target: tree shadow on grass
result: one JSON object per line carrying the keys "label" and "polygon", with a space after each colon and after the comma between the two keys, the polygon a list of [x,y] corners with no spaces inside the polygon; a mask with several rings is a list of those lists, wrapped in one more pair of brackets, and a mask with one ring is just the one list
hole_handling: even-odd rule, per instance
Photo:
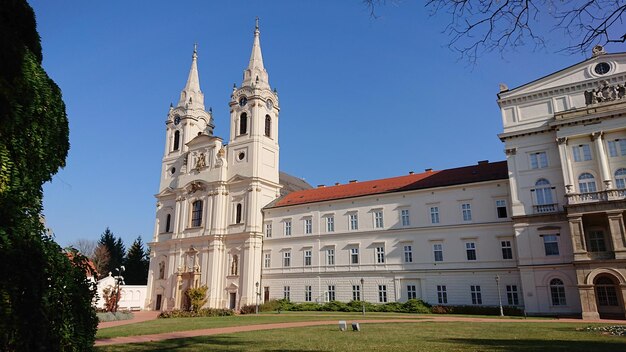
{"label": "tree shadow on grass", "polygon": [[562,340],[519,339],[479,339],[453,338],[443,340],[454,344],[471,345],[475,346],[479,350],[519,352],[538,351],[563,352],[578,352],[607,351],[626,351],[626,339],[614,341],[584,341]]}
{"label": "tree shadow on grass", "polygon": [[[95,351],[112,352],[118,351],[129,352],[134,352],[155,351],[159,352],[172,351],[200,351],[223,352],[243,351],[250,350],[254,342],[240,339],[230,336],[217,335],[215,336],[202,336],[158,341],[142,343],[136,343],[119,345],[101,346],[97,347]],[[266,349],[267,352],[322,352],[309,349],[304,350],[284,349]]]}

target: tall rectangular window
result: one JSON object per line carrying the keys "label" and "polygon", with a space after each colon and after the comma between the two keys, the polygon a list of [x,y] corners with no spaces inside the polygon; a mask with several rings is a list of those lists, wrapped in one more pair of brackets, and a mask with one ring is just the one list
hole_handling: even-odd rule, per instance
{"label": "tall rectangular window", "polygon": [[361,299],[361,286],[359,285],[352,285],[352,300],[356,301],[360,301]]}
{"label": "tall rectangular window", "polygon": [[350,226],[350,230],[357,230],[358,228],[358,215],[356,214],[350,214],[349,217]]}
{"label": "tall rectangular window", "polygon": [[433,247],[434,261],[438,262],[443,261],[443,253],[442,244],[433,244]]}
{"label": "tall rectangular window", "polygon": [[410,299],[416,299],[417,297],[416,290],[416,286],[414,285],[407,285],[407,298]]}
{"label": "tall rectangular window", "polygon": [[288,221],[284,221],[284,235],[287,236],[291,236],[292,232],[292,224],[291,220],[286,220]]}
{"label": "tall rectangular window", "polygon": [[305,301],[307,302],[311,302],[312,300],[312,286],[308,285],[306,285],[305,288]]}
{"label": "tall rectangular window", "polygon": [[266,268],[270,268],[271,264],[271,253],[265,253],[264,256],[264,267]]}
{"label": "tall rectangular window", "polygon": [[515,285],[506,285],[506,288],[508,305],[519,305],[519,300],[517,286]]}
{"label": "tall rectangular window", "polygon": [[440,222],[439,215],[439,208],[437,207],[430,207],[430,214],[431,222],[432,224],[436,224]]}
{"label": "tall rectangular window", "polygon": [[479,285],[472,285],[471,288],[471,294],[472,304],[477,305],[482,303],[481,289]]}
{"label": "tall rectangular window", "polygon": [[378,285],[379,297],[379,303],[386,303],[387,301],[387,286],[385,285]]}
{"label": "tall rectangular window", "polygon": [[533,169],[546,168],[548,165],[547,156],[546,152],[538,152],[534,153],[530,153],[530,163],[531,169]]}
{"label": "tall rectangular window", "polygon": [[265,233],[267,238],[271,238],[272,236],[272,224],[270,223],[266,223],[265,228]]}
{"label": "tall rectangular window", "polygon": [[304,226],[305,234],[311,234],[312,232],[312,219],[305,219],[304,222]]}
{"label": "tall rectangular window", "polygon": [[476,260],[476,246],[474,242],[467,242],[466,244],[465,242],[466,250],[467,260]]}
{"label": "tall rectangular window", "polygon": [[439,304],[447,304],[448,300],[447,299],[447,290],[446,285],[437,285],[437,299]]}
{"label": "tall rectangular window", "polygon": [[328,216],[330,217],[326,217],[326,226],[327,232],[334,232],[334,217],[332,216]]}
{"label": "tall rectangular window", "polygon": [[335,252],[334,248],[332,249],[327,249],[326,253],[327,255],[327,265],[335,265]]}
{"label": "tall rectangular window", "polygon": [[505,259],[513,259],[512,250],[511,241],[505,240],[506,241],[501,241],[502,253],[502,258]]}
{"label": "tall rectangular window", "polygon": [[379,264],[385,263],[385,250],[383,246],[378,246],[380,247],[376,247],[376,262]]}
{"label": "tall rectangular window", "polygon": [[191,226],[194,227],[200,227],[202,222],[202,218],[203,202],[199,200],[192,203],[192,217]]}
{"label": "tall rectangular window", "polygon": [[410,226],[410,219],[409,210],[407,209],[402,209],[401,212],[401,220],[402,226]]}
{"label": "tall rectangular window", "polygon": [[587,144],[581,144],[583,145],[573,146],[573,149],[574,161],[578,162],[592,160],[591,150],[589,145]]}
{"label": "tall rectangular window", "polygon": [[383,228],[384,224],[383,223],[383,212],[381,211],[376,211],[375,213],[374,211],[375,228]]}
{"label": "tall rectangular window", "polygon": [[589,251],[592,252],[604,252],[606,251],[606,247],[604,235],[604,232],[600,230],[593,230],[589,231]]}
{"label": "tall rectangular window", "polygon": [[506,218],[508,217],[507,210],[506,201],[504,200],[496,200],[496,204],[497,216],[499,218]]}
{"label": "tall rectangular window", "polygon": [[304,253],[304,265],[307,266],[311,266],[312,264],[312,251],[310,250],[305,250]]}
{"label": "tall rectangular window", "polygon": [[328,285],[328,301],[335,301],[336,299],[335,285]]}
{"label": "tall rectangular window", "polygon": [[404,248],[404,262],[407,263],[412,263],[413,261],[412,250],[412,246],[410,245],[405,245]]}
{"label": "tall rectangular window", "polygon": [[290,286],[284,286],[283,295],[283,299],[284,299],[288,301],[290,300]]}
{"label": "tall rectangular window", "polygon": [[608,149],[610,157],[625,156],[626,154],[626,139],[617,139],[613,141],[608,141]]}
{"label": "tall rectangular window", "polygon": [[283,252],[283,267],[290,267],[291,253],[292,252]]}
{"label": "tall rectangular window", "polygon": [[471,221],[472,219],[471,206],[469,203],[465,203],[461,205],[462,211],[462,216],[464,221]]}
{"label": "tall rectangular window", "polygon": [[359,249],[357,248],[351,248],[350,251],[350,263],[353,264],[358,264],[359,262]]}
{"label": "tall rectangular window", "polygon": [[545,254],[546,256],[559,255],[558,241],[558,237],[555,235],[543,235]]}

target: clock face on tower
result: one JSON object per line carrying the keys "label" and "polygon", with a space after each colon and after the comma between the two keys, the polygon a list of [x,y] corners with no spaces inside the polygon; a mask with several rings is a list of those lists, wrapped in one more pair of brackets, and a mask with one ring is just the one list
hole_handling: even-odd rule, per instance
{"label": "clock face on tower", "polygon": [[176,115],[174,119],[174,124],[177,125],[180,123],[181,119],[179,115]]}
{"label": "clock face on tower", "polygon": [[244,96],[239,99],[239,105],[242,107],[246,105],[248,101],[246,97]]}
{"label": "clock face on tower", "polygon": [[273,106],[273,102],[269,99],[266,102],[266,106],[268,110],[272,110]]}

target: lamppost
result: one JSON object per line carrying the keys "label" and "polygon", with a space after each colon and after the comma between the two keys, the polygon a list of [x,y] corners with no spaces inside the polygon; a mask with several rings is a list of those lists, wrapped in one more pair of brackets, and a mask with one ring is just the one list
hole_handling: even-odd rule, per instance
{"label": "lamppost", "polygon": [[121,275],[125,270],[125,268],[122,264],[120,267],[115,269],[117,273],[117,275],[115,279],[115,298],[114,296],[115,302],[113,312],[117,312],[118,307],[121,296],[119,290],[120,283],[123,283],[123,278]]}
{"label": "lamppost", "polygon": [[260,293],[259,288],[260,284],[258,281],[255,283],[256,289],[256,293],[255,291],[256,297],[256,301],[255,314],[258,315],[259,307],[259,303]]}
{"label": "lamppost", "polygon": [[362,297],[360,297],[362,302],[362,314],[364,317],[365,313],[365,301],[364,296],[365,292],[364,287],[364,280],[362,277],[360,280],[362,293]]}
{"label": "lamppost", "polygon": [[499,275],[496,275],[495,278],[497,287],[499,304],[500,314],[501,317],[505,316],[504,315],[502,303],[500,287],[499,283],[500,279]]}

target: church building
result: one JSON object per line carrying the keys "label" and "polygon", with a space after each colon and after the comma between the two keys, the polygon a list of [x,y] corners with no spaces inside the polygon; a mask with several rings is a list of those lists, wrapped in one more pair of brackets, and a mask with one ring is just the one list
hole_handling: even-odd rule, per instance
{"label": "church building", "polygon": [[607,54],[599,47],[590,59],[512,90],[503,85],[498,96],[504,130],[499,136],[505,145],[506,161],[494,162],[480,161],[473,165],[444,170],[430,170],[385,179],[312,187],[302,180],[279,171],[279,102],[277,92],[271,88],[261,53],[259,26],[257,22],[249,63],[240,86],[234,86],[230,100],[230,134],[227,142],[213,134],[214,124],[211,110],[205,110],[194,49],[189,75],[177,105],[170,107],[165,126],[165,145],[157,203],[155,230],[152,242],[146,308],[154,310],[186,309],[190,306],[184,292],[191,287],[208,286],[206,307],[235,309],[273,299],[285,298],[295,302],[317,302],[362,300],[377,303],[422,299],[430,304],[516,306],[536,315],[580,315],[590,319],[607,316],[624,318],[626,291],[626,232],[623,218],[626,207],[626,54]]}

